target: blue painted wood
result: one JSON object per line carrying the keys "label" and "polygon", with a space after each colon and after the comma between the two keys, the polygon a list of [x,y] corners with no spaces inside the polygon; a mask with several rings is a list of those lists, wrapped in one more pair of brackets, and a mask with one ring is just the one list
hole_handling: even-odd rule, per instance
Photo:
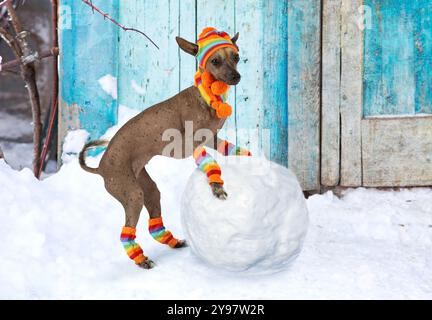
{"label": "blue painted wood", "polygon": [[[287,127],[287,155],[289,168],[295,172],[304,190],[313,190],[319,186],[320,156],[320,115],[321,89],[320,85],[321,73],[320,67],[321,63],[321,0],[290,0],[288,4],[288,43],[287,64],[282,66],[287,68],[287,89],[288,111],[280,111],[284,121],[280,123],[281,130]],[[278,100],[283,100],[282,91]],[[280,144],[286,143],[284,139]],[[279,148],[284,150],[282,144]]]}
{"label": "blue painted wood", "polygon": [[[235,8],[236,0],[199,0],[197,3],[197,19],[196,23],[197,27],[197,36],[201,33],[202,29],[206,27],[214,27],[220,30],[222,30],[233,36],[235,33]],[[228,101],[233,109],[233,116],[229,117],[225,122],[224,127],[220,130],[219,135],[222,139],[227,139],[236,145],[236,125],[235,121],[236,107],[235,100],[236,102],[236,89],[232,87],[231,88],[228,94]]]}
{"label": "blue painted wood", "polygon": [[364,29],[364,99],[363,112],[364,116],[427,113],[432,113],[432,96],[430,88],[432,81],[431,71],[432,63],[432,25],[431,21],[432,5],[428,0],[413,1],[407,0],[399,1],[365,0],[365,5],[370,6],[372,15],[371,29]]}
{"label": "blue painted wood", "polygon": [[[229,101],[233,107],[234,115],[227,121],[221,136],[235,143],[251,148],[254,153],[261,151],[273,160],[287,166],[290,151],[290,162],[299,175],[303,185],[310,189],[317,187],[319,145],[319,125],[315,121],[319,114],[316,102],[319,97],[319,82],[311,79],[319,79],[319,50],[320,1],[294,0],[290,1],[268,0],[164,0],[94,1],[95,4],[125,25],[143,30],[161,47],[159,51],[141,36],[135,33],[122,31],[99,17],[88,12],[89,8],[71,0],[62,0],[62,4],[70,5],[74,3],[73,28],[69,31],[62,31],[62,46],[69,48],[62,53],[62,96],[67,106],[75,106],[78,111],[79,125],[91,132],[92,138],[96,138],[115,122],[117,103],[141,110],[166,99],[192,84],[196,61],[178,49],[174,37],[178,35],[193,41],[205,26],[213,26],[232,35],[239,30],[240,36],[239,42],[241,59],[239,69],[243,77],[239,85],[231,90]],[[97,79],[106,74],[118,75],[118,103],[100,89]]]}
{"label": "blue painted wood", "polygon": [[[158,1],[148,0],[131,0],[120,5],[120,22],[125,25],[135,27],[146,32],[160,47],[160,51],[140,35],[136,33],[121,34],[119,44],[119,76],[119,103],[128,107],[143,110],[176,94],[179,90],[179,76],[180,72],[178,47],[175,38],[179,33],[180,25],[179,15],[180,9],[180,0],[162,0]],[[194,12],[193,12],[192,21],[194,18]]]}
{"label": "blue painted wood", "polygon": [[[196,20],[195,22],[196,11],[195,0],[180,0],[179,3],[180,6],[179,11],[179,31],[178,35],[187,40],[192,42],[196,42],[197,33],[196,28]],[[179,71],[179,90],[182,90],[193,85],[193,77],[190,77],[197,71],[197,63],[195,58],[191,56],[186,54],[178,47]]]}
{"label": "blue painted wood", "polygon": [[262,46],[263,54],[263,103],[262,107],[263,113],[263,127],[270,129],[270,159],[287,167],[288,151],[288,96],[287,92],[288,86],[288,5],[287,1],[274,1],[265,1],[262,11],[262,30],[259,36],[263,38]]}
{"label": "blue painted wood", "polygon": [[[80,128],[88,130],[91,139],[99,138],[107,128],[115,124],[117,120],[117,101],[101,89],[98,80],[108,74],[117,76],[117,47],[116,42],[118,35],[118,28],[104,20],[102,16],[93,13],[89,7],[80,1],[66,0],[60,0],[60,15],[61,23],[59,28],[60,56],[60,125],[62,129],[59,140],[62,141],[67,130]],[[118,16],[118,0],[111,1],[93,0],[94,4],[115,18]]]}
{"label": "blue painted wood", "polygon": [[415,68],[416,85],[415,110],[416,113],[423,113],[432,114],[432,1],[417,1],[417,6],[413,15],[415,19],[414,22],[414,43],[415,59],[416,63]]}
{"label": "blue painted wood", "polygon": [[262,35],[264,21],[262,12],[266,1],[262,0],[244,0],[236,2],[236,29],[241,33],[238,42],[240,50],[240,61],[238,65],[238,69],[243,78],[236,88],[236,112],[235,117],[237,133],[237,144],[245,147],[251,150],[252,154],[262,154],[270,158],[270,136],[268,130],[265,130],[263,121],[264,117],[264,113],[262,108],[264,101],[263,89],[264,59],[263,41],[264,37]]}
{"label": "blue painted wood", "polygon": [[363,88],[364,92],[363,111],[364,116],[368,116],[373,114],[372,108],[379,110],[384,108],[385,102],[383,91],[382,77],[381,76],[383,72],[382,67],[382,40],[381,38],[382,32],[377,32],[379,24],[379,18],[378,11],[375,7],[377,4],[370,1],[366,0],[364,5],[372,7],[371,24],[374,28],[374,33],[369,30],[365,30],[364,35],[364,71]]}

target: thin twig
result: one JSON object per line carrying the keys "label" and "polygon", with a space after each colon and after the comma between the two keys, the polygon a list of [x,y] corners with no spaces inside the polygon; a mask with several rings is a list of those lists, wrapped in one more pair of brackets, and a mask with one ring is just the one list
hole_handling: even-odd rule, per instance
{"label": "thin twig", "polygon": [[11,0],[5,0],[1,2],[0,3],[0,7],[1,7],[8,4],[10,1],[13,1]]}
{"label": "thin twig", "polygon": [[[24,63],[22,60],[23,59],[18,58],[18,59],[13,60],[0,65],[0,72],[6,71],[6,70],[20,65]],[[58,47],[54,47],[49,50],[44,51],[40,53],[40,54],[37,58],[37,60],[40,60],[49,57],[53,56],[57,56],[59,54],[59,50]]]}
{"label": "thin twig", "polygon": [[[43,170],[52,138],[54,128],[54,124],[58,121],[58,60],[56,54],[53,59],[53,63],[52,67],[53,77],[52,91],[53,91],[51,110],[49,117],[47,130],[45,140],[42,149],[40,159],[39,169],[37,175],[39,179]],[[52,44],[54,48],[58,46],[58,32],[57,34],[58,18],[57,14],[58,8],[58,0],[51,0],[52,10],[52,36],[53,34]]]}
{"label": "thin twig", "polygon": [[3,100],[3,101],[7,100],[11,100],[18,99],[28,98],[28,95],[23,93],[17,93],[11,92],[13,93],[7,92],[0,92],[0,101]]}
{"label": "thin twig", "polygon": [[18,34],[22,31],[22,27],[20,23],[16,14],[15,8],[14,8],[12,3],[8,2],[5,4],[7,5],[8,13],[11,19],[11,22],[13,26],[16,33],[17,34]]}
{"label": "thin twig", "polygon": [[17,58],[21,57],[22,53],[19,47],[14,38],[7,30],[0,26],[0,36],[12,50],[14,54]]}
{"label": "thin twig", "polygon": [[104,17],[104,19],[107,19],[125,31],[133,31],[145,36],[158,50],[159,48],[151,38],[149,37],[143,32],[135,28],[132,28],[126,27],[119,23],[107,14],[95,6],[93,5],[92,1],[88,0],[82,0],[82,2],[83,2],[92,8],[93,12],[96,11]]}
{"label": "thin twig", "polygon": [[19,72],[11,70],[3,70],[0,72],[0,76],[7,76],[20,77],[21,79],[21,74]]}

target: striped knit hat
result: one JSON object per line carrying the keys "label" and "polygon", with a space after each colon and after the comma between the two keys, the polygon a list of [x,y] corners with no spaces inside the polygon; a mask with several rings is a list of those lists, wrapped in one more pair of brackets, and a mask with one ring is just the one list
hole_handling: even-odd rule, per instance
{"label": "striped knit hat", "polygon": [[205,27],[202,31],[197,42],[199,48],[198,52],[196,56],[199,66],[204,70],[207,61],[210,56],[219,49],[225,47],[230,47],[236,52],[238,51],[237,47],[233,44],[229,35],[225,32],[218,32],[215,28],[211,27]]}

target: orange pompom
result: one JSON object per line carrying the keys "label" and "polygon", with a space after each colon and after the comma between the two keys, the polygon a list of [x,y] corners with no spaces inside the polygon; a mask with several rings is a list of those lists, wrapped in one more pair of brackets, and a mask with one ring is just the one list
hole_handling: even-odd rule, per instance
{"label": "orange pompom", "polygon": [[229,117],[232,113],[232,108],[229,104],[225,103],[220,103],[217,108],[216,111],[216,115],[220,118],[225,118]]}
{"label": "orange pompom", "polygon": [[199,38],[203,37],[205,34],[211,31],[216,30],[215,28],[211,27],[205,27],[202,31],[200,35],[199,34]]}
{"label": "orange pompom", "polygon": [[213,94],[217,95],[221,95],[227,92],[227,91],[229,87],[227,84],[221,81],[214,81],[211,85],[211,90]]}
{"label": "orange pompom", "polygon": [[220,101],[214,101],[210,103],[212,104],[211,105],[213,109],[217,110],[222,102]]}
{"label": "orange pompom", "polygon": [[212,84],[215,80],[213,76],[210,72],[206,71],[201,75],[202,84],[206,87],[210,88]]}

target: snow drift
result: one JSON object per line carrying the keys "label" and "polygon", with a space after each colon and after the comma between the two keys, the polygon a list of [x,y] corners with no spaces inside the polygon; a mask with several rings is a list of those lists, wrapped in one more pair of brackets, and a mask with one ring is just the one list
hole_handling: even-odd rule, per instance
{"label": "snow drift", "polygon": [[[307,201],[310,223],[302,252],[295,262],[287,270],[271,275],[254,275],[224,272],[209,266],[196,257],[189,248],[173,250],[154,241],[148,233],[146,209],[142,211],[136,238],[148,256],[157,263],[153,270],[138,269],[126,256],[119,240],[119,235],[124,222],[123,207],[105,191],[102,177],[84,172],[79,166],[76,155],[88,134],[80,131],[71,134],[66,150],[65,163],[59,172],[41,181],[37,180],[28,168],[17,172],[0,159],[0,299],[261,299],[432,299],[432,188],[402,189],[398,191],[384,191],[360,188],[346,191],[341,199],[330,192],[310,197]],[[196,168],[193,158],[177,160],[156,156],[146,167],[160,189],[164,224],[179,238],[186,238],[180,222],[180,202],[189,178]],[[105,139],[111,137],[127,120],[138,112],[123,106],[119,110],[119,124],[107,131]],[[96,167],[100,158],[88,157],[88,164]],[[233,196],[227,183],[229,197]]]}
{"label": "snow drift", "polygon": [[[58,173],[42,181],[36,180],[28,168],[17,172],[0,160],[0,298],[63,299],[237,299],[294,299],[298,298],[325,299],[358,299],[391,298],[432,299],[432,190],[427,188],[405,189],[397,192],[360,189],[347,191],[341,200],[330,192],[310,197],[307,201],[310,224],[302,252],[288,270],[271,275],[252,276],[222,272],[203,263],[188,248],[173,250],[155,242],[147,232],[147,212],[143,210],[138,227],[137,241],[141,244],[146,254],[157,263],[153,270],[140,270],[126,256],[119,240],[119,233],[124,222],[123,207],[105,191],[101,177],[83,172],[75,159],[64,165]],[[163,212],[165,225],[179,238],[185,237],[180,221],[180,209],[181,195],[195,167],[193,159],[178,160],[157,157],[150,162],[148,169],[161,191]],[[89,158],[89,165],[97,166],[97,159]]]}

